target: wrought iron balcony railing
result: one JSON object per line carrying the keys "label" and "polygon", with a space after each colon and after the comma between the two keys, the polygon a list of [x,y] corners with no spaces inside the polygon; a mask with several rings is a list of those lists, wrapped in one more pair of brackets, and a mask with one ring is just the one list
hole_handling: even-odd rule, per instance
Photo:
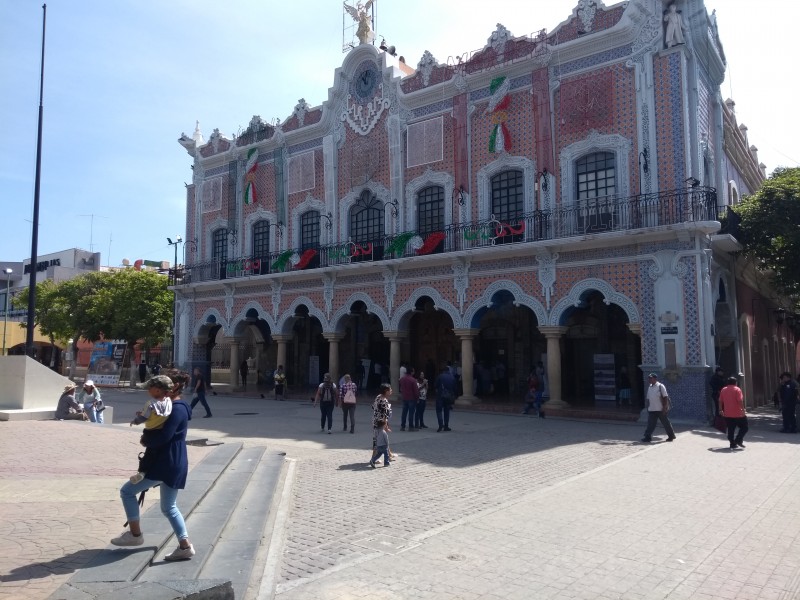
{"label": "wrought iron balcony railing", "polygon": [[719,221],[716,189],[698,187],[623,198],[610,196],[577,201],[572,204],[545,211],[540,210],[507,220],[493,218],[483,221],[449,225],[442,230],[427,233],[407,232],[365,241],[349,241],[338,244],[289,250],[262,255],[201,262],[170,272],[170,283],[178,285],[204,281],[227,279],[320,268],[362,262],[369,262],[483,248],[507,244],[516,244],[665,226],[698,221]]}

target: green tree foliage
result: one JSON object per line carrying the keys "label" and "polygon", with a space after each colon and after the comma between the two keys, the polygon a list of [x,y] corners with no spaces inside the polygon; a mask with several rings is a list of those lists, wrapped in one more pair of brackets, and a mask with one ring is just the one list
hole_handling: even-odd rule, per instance
{"label": "green tree foliage", "polygon": [[800,168],[776,170],[756,194],[748,197],[733,209],[740,219],[737,237],[744,247],[745,255],[759,262],[762,269],[772,273],[772,282],[778,292],[791,300],[795,310],[800,309]]}
{"label": "green tree foliage", "polygon": [[[44,281],[37,285],[35,322],[43,333],[53,339],[83,338],[94,342],[100,338],[125,340],[131,346],[142,339],[147,347],[157,345],[169,335],[172,325],[173,293],[167,289],[167,278],[156,273],[129,269],[112,273],[93,272],[56,284],[51,281]],[[15,298],[14,305],[20,307],[27,305],[27,290]]]}

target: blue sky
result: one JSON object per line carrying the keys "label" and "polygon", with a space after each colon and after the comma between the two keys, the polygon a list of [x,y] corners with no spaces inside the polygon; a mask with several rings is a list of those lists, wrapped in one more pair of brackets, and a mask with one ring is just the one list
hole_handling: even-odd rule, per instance
{"label": "blue sky", "polygon": [[[343,5],[337,0],[278,2],[274,0],[51,0],[47,6],[47,25],[39,255],[76,247],[102,252],[102,264],[119,265],[123,259],[173,260],[173,250],[165,239],[184,232],[185,182],[191,182],[190,157],[176,142],[182,131],[191,136],[197,119],[206,140],[215,128],[228,135],[245,128],[255,114],[268,121],[287,118],[301,96],[313,107],[323,103],[342,59]],[[788,77],[795,52],[796,24],[800,22],[800,6],[787,0],[763,0],[758,5],[740,0],[708,0],[709,10],[716,7],[720,33],[730,68],[722,96],[735,98],[738,120],[749,127],[749,138],[770,172],[777,166],[800,166],[800,125],[795,113],[796,83]],[[42,15],[41,2],[29,0],[0,0],[0,111],[5,139],[0,148],[0,203],[4,234],[0,240],[0,260],[19,261],[29,256],[34,183]],[[552,30],[570,15],[578,0],[461,0],[377,0],[378,32],[414,67],[426,48],[440,61],[482,47],[499,22],[517,36],[543,29]]]}

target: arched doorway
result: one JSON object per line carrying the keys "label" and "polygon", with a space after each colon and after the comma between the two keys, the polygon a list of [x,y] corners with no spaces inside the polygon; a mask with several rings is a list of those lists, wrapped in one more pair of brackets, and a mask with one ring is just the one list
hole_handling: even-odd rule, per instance
{"label": "arched doorway", "polygon": [[292,337],[287,348],[287,364],[284,365],[288,382],[301,387],[318,385],[329,368],[329,360],[328,341],[322,336],[323,328],[319,319],[310,313],[308,307],[302,304],[297,307],[289,325]]}
{"label": "arched doorway", "polygon": [[453,331],[454,325],[450,316],[444,311],[436,309],[433,299],[428,296],[422,296],[416,301],[409,323],[408,352],[404,352],[402,361],[415,369],[418,374],[421,370],[430,382],[434,381],[440,369],[449,362],[455,364],[459,362],[460,343]]}
{"label": "arched doorway", "polygon": [[[642,406],[642,373],[638,366],[641,362],[641,348],[638,337],[629,330],[627,313],[617,304],[607,304],[604,295],[595,290],[588,290],[580,297],[580,305],[569,310],[562,321],[567,328],[564,341],[563,372],[571,375],[562,379],[563,398],[572,405],[611,410],[639,411]],[[624,388],[625,382],[630,384],[630,400],[618,392]]]}
{"label": "arched doorway", "polygon": [[[390,352],[390,341],[384,337],[381,320],[375,314],[369,314],[365,301],[357,300],[350,305],[349,311],[338,328],[344,336],[339,343],[339,356],[340,374],[349,373],[360,390],[376,390],[382,381],[384,368],[388,371]],[[379,364],[379,371],[375,368]]]}
{"label": "arched doorway", "polygon": [[511,400],[521,402],[527,389],[527,378],[530,371],[546,355],[546,340],[539,330],[536,316],[532,310],[520,304],[509,290],[500,290],[491,297],[491,306],[478,312],[473,322],[477,324],[480,331],[475,343],[475,362],[473,373],[475,395],[483,399]]}

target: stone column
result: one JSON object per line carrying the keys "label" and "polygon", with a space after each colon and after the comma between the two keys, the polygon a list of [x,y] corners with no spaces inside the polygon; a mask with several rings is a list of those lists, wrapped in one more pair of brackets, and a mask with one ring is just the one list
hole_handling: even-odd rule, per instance
{"label": "stone column", "polygon": [[628,357],[626,363],[629,379],[631,383],[631,402],[632,406],[641,406],[642,402],[641,393],[641,380],[634,376],[638,367],[633,357],[636,356],[636,346],[635,341],[637,336],[639,339],[639,344],[641,345],[641,323],[627,324],[628,329],[632,335],[627,336],[627,341],[626,350]]}
{"label": "stone column", "polygon": [[340,377],[339,370],[339,342],[344,336],[338,333],[323,333],[323,337],[329,342],[329,348],[328,371],[330,374],[334,383],[338,386],[338,382]]}
{"label": "stone column", "polygon": [[288,371],[286,359],[287,342],[292,339],[292,335],[271,335],[272,339],[277,345],[277,349],[276,370],[278,366],[283,366],[285,372]]}
{"label": "stone column", "polygon": [[234,338],[230,338],[230,376],[229,381],[232,390],[239,387],[238,381],[239,353],[238,340]]}
{"label": "stone column", "polygon": [[395,399],[399,399],[399,373],[401,358],[401,341],[407,336],[406,332],[392,331],[385,331],[384,334],[390,341],[390,372],[389,377]]}
{"label": "stone column", "polygon": [[560,341],[562,337],[567,331],[567,327],[551,326],[541,326],[537,329],[547,338],[547,375],[549,386],[549,399],[547,406],[554,408],[569,408],[569,404],[563,401],[562,392],[561,353]]}
{"label": "stone column", "polygon": [[461,342],[461,376],[463,393],[455,402],[459,405],[472,405],[480,400],[474,395],[473,384],[473,367],[474,363],[473,348],[473,340],[479,333],[479,329],[454,329],[454,334],[460,338]]}

